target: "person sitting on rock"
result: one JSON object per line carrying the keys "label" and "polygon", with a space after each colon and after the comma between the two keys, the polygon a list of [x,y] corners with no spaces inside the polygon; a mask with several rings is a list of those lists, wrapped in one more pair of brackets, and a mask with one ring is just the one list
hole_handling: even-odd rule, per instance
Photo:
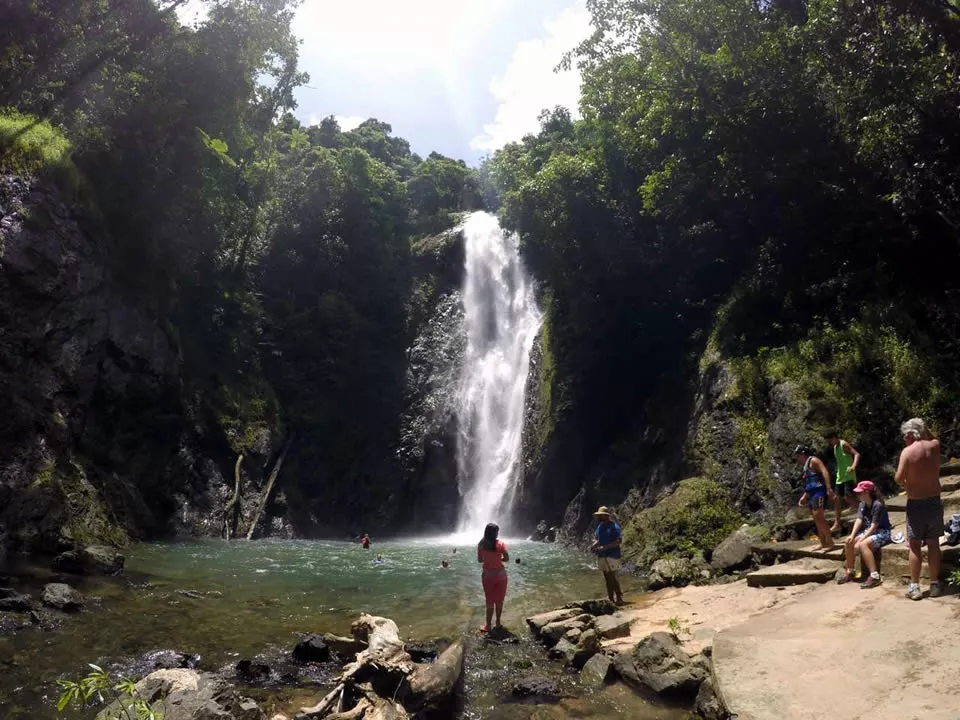
{"label": "person sitting on rock", "polygon": [[873,482],[869,481],[862,481],[852,490],[860,501],[858,515],[851,532],[845,542],[845,568],[836,581],[841,585],[853,579],[856,553],[861,554],[863,564],[869,571],[869,576],[861,586],[861,590],[878,586],[882,582],[877,567],[875,552],[891,542],[891,524],[888,511]]}
{"label": "person sitting on rock", "polygon": [[807,505],[811,511],[821,545],[821,549],[828,551],[835,547],[831,533],[826,521],[824,511],[825,502],[828,497],[832,500],[834,496],[829,473],[821,460],[813,455],[812,451],[805,445],[798,445],[794,452],[803,464],[802,481],[804,491],[798,503],[800,507]]}

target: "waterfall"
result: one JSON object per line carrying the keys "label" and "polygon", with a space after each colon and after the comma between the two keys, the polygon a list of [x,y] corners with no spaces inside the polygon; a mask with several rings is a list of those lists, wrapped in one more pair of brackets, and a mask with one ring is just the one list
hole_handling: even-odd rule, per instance
{"label": "waterfall", "polygon": [[522,439],[525,405],[525,392],[532,346],[542,323],[542,316],[536,304],[532,286],[521,262],[516,235],[508,235],[500,228],[496,217],[479,211],[469,216],[465,224],[465,272],[463,290],[467,344],[463,363],[457,411],[458,431],[458,479],[461,498],[459,530],[479,536],[488,521],[508,527],[521,466]]}

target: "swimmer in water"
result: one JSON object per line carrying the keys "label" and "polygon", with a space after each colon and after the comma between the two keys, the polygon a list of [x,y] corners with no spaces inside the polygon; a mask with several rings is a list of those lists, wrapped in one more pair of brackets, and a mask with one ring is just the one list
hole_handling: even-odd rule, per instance
{"label": "swimmer in water", "polygon": [[449,569],[450,565],[449,561],[445,560],[441,560],[441,568],[444,569]]}
{"label": "swimmer in water", "polygon": [[382,554],[378,553],[376,556],[375,560],[375,564],[383,564],[384,562],[383,557],[382,559]]}

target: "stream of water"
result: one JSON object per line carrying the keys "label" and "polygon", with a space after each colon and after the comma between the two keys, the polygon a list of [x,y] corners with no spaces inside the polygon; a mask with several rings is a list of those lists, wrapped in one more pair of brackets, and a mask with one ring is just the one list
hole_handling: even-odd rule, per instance
{"label": "stream of water", "polygon": [[520,258],[517,236],[504,233],[494,215],[480,212],[470,215],[464,226],[465,242],[465,268],[463,290],[467,344],[462,373],[458,418],[459,431],[458,466],[460,488],[463,499],[459,529],[480,534],[485,524],[494,520],[507,529],[521,467],[525,396],[531,350],[542,323],[542,316],[536,304],[532,285]]}

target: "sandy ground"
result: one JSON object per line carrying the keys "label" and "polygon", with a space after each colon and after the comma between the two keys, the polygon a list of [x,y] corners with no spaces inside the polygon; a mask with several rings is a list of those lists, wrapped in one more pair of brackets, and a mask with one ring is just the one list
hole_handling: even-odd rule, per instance
{"label": "sandy ground", "polygon": [[604,647],[612,652],[627,649],[652,632],[669,630],[670,619],[674,617],[689,631],[679,633],[685,649],[693,655],[712,644],[716,633],[736,625],[754,616],[779,606],[792,603],[820,586],[811,584],[780,588],[749,588],[744,579],[736,582],[723,585],[693,586],[666,589],[635,598],[620,612],[632,620],[630,637],[606,641]]}

